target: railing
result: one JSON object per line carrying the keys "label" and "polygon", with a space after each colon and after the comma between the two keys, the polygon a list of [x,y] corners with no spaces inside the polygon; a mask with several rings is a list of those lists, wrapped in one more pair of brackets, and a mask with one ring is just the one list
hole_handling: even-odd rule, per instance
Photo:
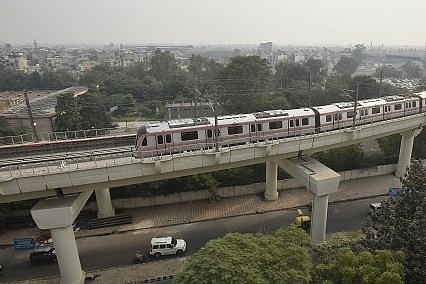
{"label": "railing", "polygon": [[[113,136],[119,134],[136,134],[136,128],[103,128],[101,129],[93,129],[73,131],[57,132],[44,132],[38,133],[37,137],[39,142],[52,142],[63,141],[76,140],[96,138]],[[26,133],[21,135],[0,137],[0,147],[8,145],[20,145],[28,143],[35,143],[36,140],[33,134]]]}
{"label": "railing", "polygon": [[[83,168],[83,164],[91,163],[88,168],[94,168],[125,164],[138,163],[141,161],[148,161],[167,160],[179,157],[192,155],[209,154],[215,153],[215,143],[199,143],[159,150],[154,150],[135,153],[133,148],[112,153],[104,152],[96,153],[92,152],[85,154],[73,153],[73,155],[57,157],[46,161],[33,161],[21,164],[8,165],[0,166],[0,173],[9,172],[9,176],[28,176],[37,172],[49,173],[52,172],[66,172]],[[281,143],[287,141],[297,141],[304,137],[308,138],[325,137],[341,133],[348,133],[348,131],[354,131],[350,128],[344,128],[342,129],[312,134],[301,134],[290,137],[281,137],[284,135],[278,133],[261,138],[253,142],[253,137],[247,137],[244,139],[235,139],[217,143],[219,152],[227,152],[231,149],[246,148],[260,146],[266,146],[270,144]],[[393,124],[405,120],[419,116],[424,116],[424,114],[420,114],[414,116],[397,118],[392,120]],[[389,120],[373,123],[379,128],[381,124],[389,123]],[[360,125],[358,129],[365,127],[371,126],[372,124]],[[139,157],[134,157],[136,153]],[[322,141],[327,142],[327,139]]]}

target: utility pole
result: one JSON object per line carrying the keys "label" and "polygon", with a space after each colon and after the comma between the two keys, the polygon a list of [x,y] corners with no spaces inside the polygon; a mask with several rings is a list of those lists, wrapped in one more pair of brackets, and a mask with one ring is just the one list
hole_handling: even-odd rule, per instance
{"label": "utility pole", "polygon": [[353,121],[353,129],[355,129],[355,125],[357,110],[358,95],[359,93],[359,84],[358,82],[357,86],[355,98],[354,110]]}
{"label": "utility pole", "polygon": [[310,103],[311,93],[311,74],[309,74],[309,82],[308,97],[308,107],[311,107],[311,101]]}
{"label": "utility pole", "polygon": [[34,138],[34,142],[39,142],[37,133],[34,120],[31,108],[28,97],[28,93],[25,89],[24,91],[24,95],[26,103],[27,110],[29,117],[32,130]]}
{"label": "utility pole", "polygon": [[380,75],[379,91],[379,97],[378,95],[379,99],[381,97],[382,87],[383,72],[383,70],[381,70]]}

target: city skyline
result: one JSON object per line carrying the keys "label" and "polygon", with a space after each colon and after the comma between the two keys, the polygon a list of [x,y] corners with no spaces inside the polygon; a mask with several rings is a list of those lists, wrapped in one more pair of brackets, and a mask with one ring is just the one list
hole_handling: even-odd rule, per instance
{"label": "city skyline", "polygon": [[426,8],[426,4],[418,0],[406,0],[402,6],[400,1],[390,0],[360,1],[337,1],[333,0],[315,1],[269,1],[259,2],[252,0],[217,1],[177,0],[130,0],[116,1],[108,0],[76,1],[55,0],[16,1],[0,0],[0,38],[0,42],[15,44],[32,44],[34,39],[40,44],[107,44],[111,42],[115,44],[189,44],[200,45],[243,44],[256,44],[260,42],[271,41],[276,45],[347,45],[360,43],[377,46],[383,45],[412,46],[424,47],[426,38],[426,19],[422,14]]}

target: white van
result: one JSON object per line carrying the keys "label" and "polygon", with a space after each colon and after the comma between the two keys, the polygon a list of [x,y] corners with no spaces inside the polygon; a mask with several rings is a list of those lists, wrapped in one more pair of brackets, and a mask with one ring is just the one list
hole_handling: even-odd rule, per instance
{"label": "white van", "polygon": [[176,239],[170,236],[166,237],[156,237],[151,239],[151,246],[150,255],[154,255],[155,257],[159,257],[162,255],[166,255],[175,254],[180,255],[184,253],[186,249],[186,242],[182,239]]}

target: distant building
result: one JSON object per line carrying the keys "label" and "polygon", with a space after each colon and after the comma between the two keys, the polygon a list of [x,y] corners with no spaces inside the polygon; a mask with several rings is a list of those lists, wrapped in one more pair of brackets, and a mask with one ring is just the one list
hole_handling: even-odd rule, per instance
{"label": "distant building", "polygon": [[259,45],[259,50],[262,52],[272,52],[272,42],[261,42]]}

